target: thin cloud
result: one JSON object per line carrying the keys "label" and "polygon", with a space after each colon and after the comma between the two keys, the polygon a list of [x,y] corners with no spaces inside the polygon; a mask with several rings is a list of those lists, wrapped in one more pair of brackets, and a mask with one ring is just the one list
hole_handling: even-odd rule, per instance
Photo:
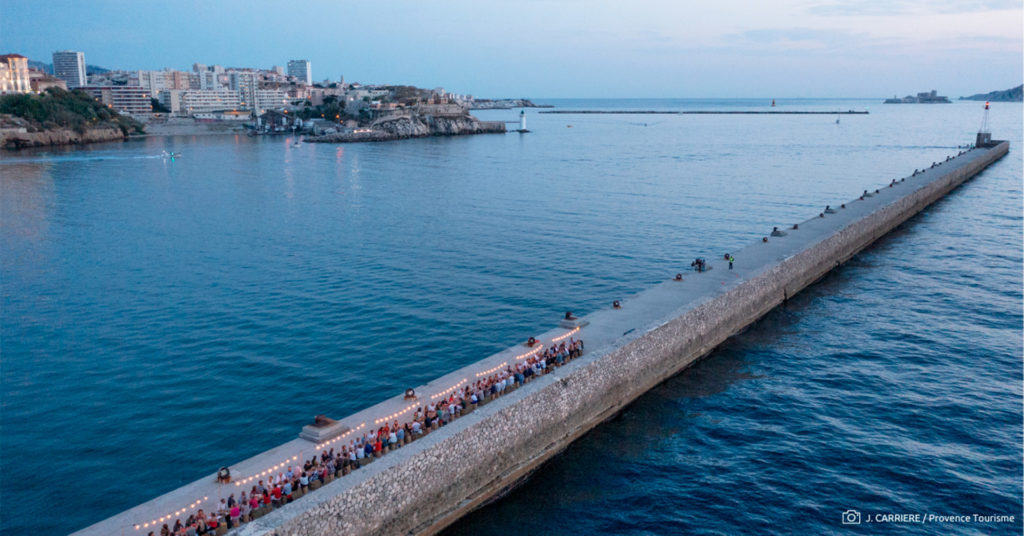
{"label": "thin cloud", "polygon": [[969,13],[1008,10],[1021,10],[1021,3],[1017,0],[894,0],[882,2],[871,0],[830,0],[822,2],[812,2],[807,4],[806,12],[813,15],[832,16],[884,16],[905,15],[919,13],[946,14]]}
{"label": "thin cloud", "polygon": [[878,44],[877,40],[866,33],[854,33],[841,31],[807,28],[769,28],[749,30],[739,33],[725,36],[726,43],[739,46],[765,48],[783,51],[790,50],[829,50],[839,48],[864,47]]}

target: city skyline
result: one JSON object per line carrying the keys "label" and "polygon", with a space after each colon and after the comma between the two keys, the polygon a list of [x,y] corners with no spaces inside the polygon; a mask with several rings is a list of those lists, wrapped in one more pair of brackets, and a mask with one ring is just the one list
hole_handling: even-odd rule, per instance
{"label": "city skyline", "polygon": [[312,62],[312,80],[338,80],[437,87],[480,96],[575,97],[867,97],[900,95],[933,88],[952,97],[1017,86],[1022,78],[1021,4],[1008,0],[893,2],[883,6],[849,0],[811,1],[790,0],[772,5],[687,6],[649,1],[630,5],[585,5],[581,2],[449,4],[443,9],[400,1],[385,11],[371,6],[309,2],[283,10],[271,3],[244,4],[184,2],[180,8],[145,17],[121,2],[35,4],[3,0],[5,30],[0,49],[46,62],[56,50],[84,51],[88,64],[123,70],[189,69],[193,62],[268,69],[300,57]]}

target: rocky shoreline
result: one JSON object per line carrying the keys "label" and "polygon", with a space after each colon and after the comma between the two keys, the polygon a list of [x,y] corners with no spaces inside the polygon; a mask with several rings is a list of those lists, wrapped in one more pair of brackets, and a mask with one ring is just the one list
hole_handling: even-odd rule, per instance
{"label": "rocky shoreline", "polygon": [[62,128],[45,130],[37,132],[29,132],[23,128],[16,128],[0,129],[0,147],[13,150],[31,147],[40,147],[66,145],[77,145],[96,142],[123,141],[129,138],[120,129],[111,127],[109,128],[93,128],[80,133],[74,130]]}
{"label": "rocky shoreline", "polygon": [[470,115],[451,117],[426,116],[415,114],[408,114],[378,119],[367,128],[319,136],[306,137],[305,141],[317,143],[338,143],[387,141],[434,136],[452,136],[506,132],[505,123],[500,121],[481,121]]}

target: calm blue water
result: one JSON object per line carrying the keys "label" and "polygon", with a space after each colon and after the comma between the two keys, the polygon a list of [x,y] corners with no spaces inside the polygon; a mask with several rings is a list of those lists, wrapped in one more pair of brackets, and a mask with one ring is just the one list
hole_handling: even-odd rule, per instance
{"label": "calm blue water", "polygon": [[[353,145],[291,145],[287,138],[179,137],[0,155],[2,282],[2,530],[9,533],[68,533],[289,439],[315,414],[345,415],[549,328],[565,309],[586,313],[662,280],[697,255],[729,250],[757,239],[774,225],[788,224],[955,152],[980,126],[980,104],[882,106],[880,100],[802,101],[778,99],[779,109],[871,109],[864,116],[739,116],[573,116],[528,114],[530,133]],[[870,513],[1015,514],[1015,524],[861,526],[860,532],[1012,534],[1021,532],[1022,105],[994,104],[992,131],[1013,143],[1010,156],[687,371],[644,396],[615,419],[581,439],[508,497],[451,527],[451,534],[501,533],[503,526],[524,533],[846,533],[839,516],[846,508]],[[766,107],[766,101],[552,101],[560,107],[661,109]],[[481,118],[516,120],[519,111],[487,111]],[[185,153],[175,162],[151,157],[164,149]]]}

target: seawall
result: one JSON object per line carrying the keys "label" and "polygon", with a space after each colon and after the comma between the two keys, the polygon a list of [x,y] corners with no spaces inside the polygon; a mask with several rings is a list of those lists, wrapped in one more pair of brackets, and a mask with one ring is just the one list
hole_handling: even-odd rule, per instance
{"label": "seawall", "polygon": [[773,110],[769,111],[747,110],[690,110],[686,111],[670,110],[556,110],[554,111],[540,111],[539,114],[562,114],[566,115],[579,114],[587,114],[652,115],[869,115],[868,110],[857,111],[853,110],[841,111],[817,111],[795,110]]}
{"label": "seawall", "polygon": [[[314,492],[240,527],[238,535],[433,534],[521,478],[583,434],[656,385],[675,374],[944,195],[1008,153],[1006,141],[989,148],[976,149],[917,174],[885,183],[866,193],[798,224],[798,229],[780,225],[786,236],[771,236],[736,252],[736,269],[728,270],[724,261],[710,259],[712,270],[702,273],[687,272],[682,281],[667,280],[621,302],[622,308],[599,310],[582,318],[587,323],[577,335],[586,340],[586,354],[344,477],[336,479]],[[212,475],[85,529],[78,534],[144,534],[154,529],[140,526],[167,513],[212,506],[210,499],[245,489],[228,485],[219,490]],[[532,350],[519,344],[417,388],[421,406],[486,371],[514,362]],[[315,453],[325,445],[297,439],[231,467],[240,479]],[[404,418],[409,404],[399,395],[339,421],[358,432],[374,427],[375,418]],[[555,328],[535,337],[545,344],[576,332],[571,328]]]}

